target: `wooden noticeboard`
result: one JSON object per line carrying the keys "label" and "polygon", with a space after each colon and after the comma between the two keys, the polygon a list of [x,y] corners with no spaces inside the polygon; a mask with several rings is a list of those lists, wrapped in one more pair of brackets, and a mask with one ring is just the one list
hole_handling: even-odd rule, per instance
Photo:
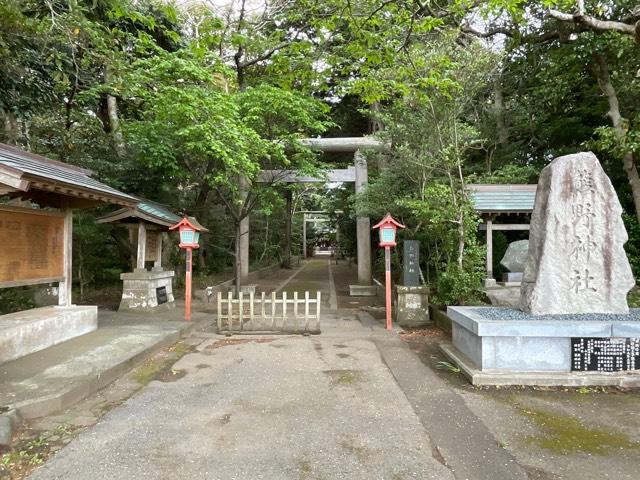
{"label": "wooden noticeboard", "polygon": [[0,287],[17,286],[60,281],[64,280],[64,215],[60,213],[0,206]]}

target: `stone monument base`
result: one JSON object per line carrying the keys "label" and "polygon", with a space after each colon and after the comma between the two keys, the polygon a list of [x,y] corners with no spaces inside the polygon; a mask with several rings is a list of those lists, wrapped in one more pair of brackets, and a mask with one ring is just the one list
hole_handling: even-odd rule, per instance
{"label": "stone monument base", "polygon": [[429,316],[428,301],[428,287],[416,286],[411,287],[396,285],[397,303],[394,312],[396,322],[402,327],[412,328],[425,326],[431,324]]}
{"label": "stone monument base", "polygon": [[123,282],[123,292],[119,310],[130,310],[154,312],[156,311],[170,309],[175,307],[175,301],[172,289],[172,279],[174,276],[174,271],[149,271],[141,269],[136,269],[133,273],[121,273],[120,277]]}
{"label": "stone monument base", "polygon": [[449,307],[447,313],[452,321],[453,344],[442,344],[441,349],[446,356],[458,365],[474,385],[531,385],[562,386],[607,385],[640,386],[640,309],[632,309],[629,315],[594,314],[533,316],[512,308],[480,307]]}
{"label": "stone monument base", "polygon": [[350,296],[377,296],[377,285],[361,285],[357,284],[355,285],[349,285],[350,292]]}
{"label": "stone monument base", "polygon": [[96,306],[50,306],[13,313],[0,316],[0,364],[7,361],[13,360],[96,330],[98,323]]}

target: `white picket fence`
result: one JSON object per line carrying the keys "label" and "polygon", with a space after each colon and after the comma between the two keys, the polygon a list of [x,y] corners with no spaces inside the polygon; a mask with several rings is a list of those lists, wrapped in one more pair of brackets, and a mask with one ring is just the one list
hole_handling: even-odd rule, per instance
{"label": "white picket fence", "polygon": [[303,333],[320,334],[321,291],[316,292],[315,298],[311,297],[307,290],[302,297],[295,291],[292,298],[287,296],[287,292],[282,292],[280,299],[275,292],[267,296],[263,291],[258,297],[253,293],[246,294],[240,293],[236,299],[230,291],[224,299],[221,292],[217,292],[217,325],[218,333],[255,333],[259,332],[270,333]]}

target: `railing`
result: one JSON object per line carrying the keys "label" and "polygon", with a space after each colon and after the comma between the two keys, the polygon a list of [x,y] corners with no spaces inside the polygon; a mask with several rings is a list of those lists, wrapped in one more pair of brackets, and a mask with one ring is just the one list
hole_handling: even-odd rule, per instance
{"label": "railing", "polygon": [[[217,292],[217,327],[218,333],[301,333],[320,334],[321,291],[317,292],[315,298],[310,297],[309,292],[305,290],[304,295],[301,299],[297,291],[293,293],[293,298],[288,298],[287,293],[283,292],[279,299],[274,291],[268,297],[263,291],[259,297],[252,293],[246,294],[240,293],[236,299],[230,291],[224,299],[221,292]],[[312,310],[311,305],[316,305]]]}

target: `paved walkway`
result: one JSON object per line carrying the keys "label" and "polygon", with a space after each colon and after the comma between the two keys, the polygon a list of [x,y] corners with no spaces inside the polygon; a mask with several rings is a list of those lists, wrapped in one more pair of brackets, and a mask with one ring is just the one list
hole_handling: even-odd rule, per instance
{"label": "paved walkway", "polygon": [[[421,363],[394,334],[383,331],[371,316],[351,310],[330,310],[336,303],[336,286],[347,282],[343,277],[333,280],[327,260],[311,260],[285,287],[288,292],[321,289],[329,307],[322,319],[322,335],[253,338],[211,336],[197,347],[197,352],[184,356],[173,368],[187,373],[170,384],[155,381],[80,435],[29,478],[44,479],[274,479],[496,479],[527,478],[507,454],[502,451],[480,422],[464,421],[470,413],[438,384],[435,390],[426,382]],[[464,446],[464,451],[455,448],[456,441]],[[443,400],[444,405],[429,404]]]}

